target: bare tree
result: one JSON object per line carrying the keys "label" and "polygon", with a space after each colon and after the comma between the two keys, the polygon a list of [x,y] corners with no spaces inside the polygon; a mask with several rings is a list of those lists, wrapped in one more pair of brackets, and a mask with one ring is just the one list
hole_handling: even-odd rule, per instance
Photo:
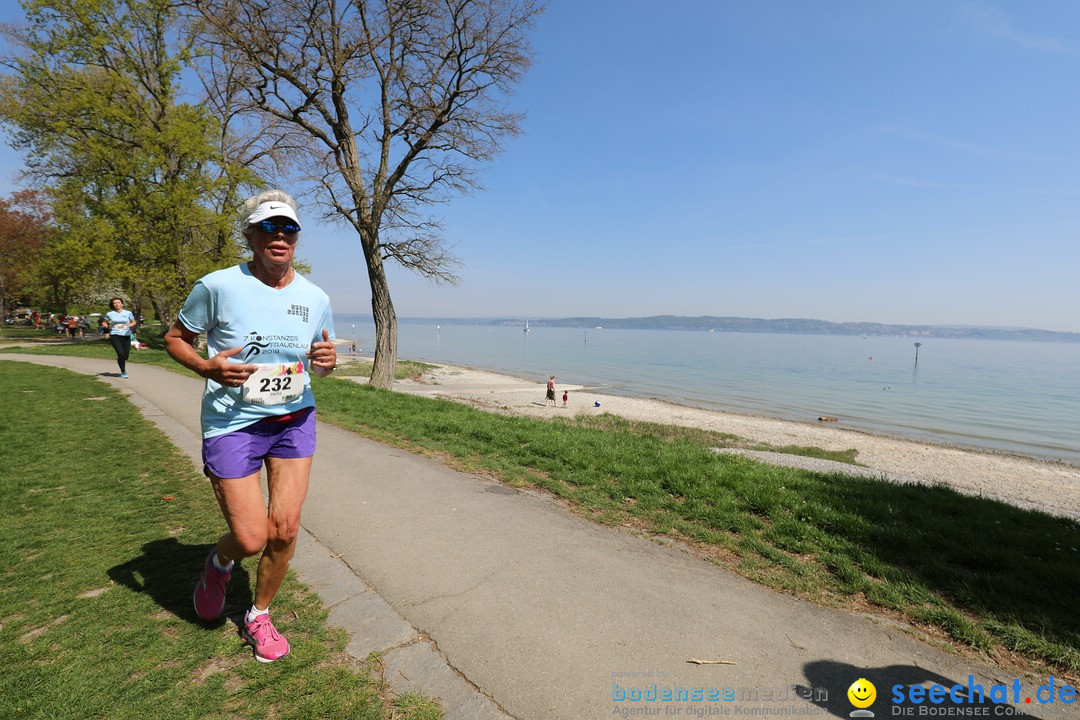
{"label": "bare tree", "polygon": [[456,283],[457,259],[447,250],[438,221],[426,213],[429,206],[476,187],[478,165],[496,155],[501,139],[518,134],[521,117],[504,109],[503,101],[532,62],[527,34],[542,8],[537,0],[280,0],[191,0],[198,21],[192,25],[194,42],[212,58],[232,57],[232,79],[247,91],[249,107],[274,118],[267,128],[282,134],[278,144],[296,147],[295,167],[302,170],[331,216],[345,220],[359,235],[369,280],[376,331],[376,351],[371,384],[391,388],[396,360],[397,321],[383,263],[391,260],[436,282]]}

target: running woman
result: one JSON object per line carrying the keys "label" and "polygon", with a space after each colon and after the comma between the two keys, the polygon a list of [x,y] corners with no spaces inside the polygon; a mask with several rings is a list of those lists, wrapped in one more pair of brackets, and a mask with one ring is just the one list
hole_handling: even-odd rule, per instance
{"label": "running woman", "polygon": [[103,325],[108,334],[109,340],[116,352],[121,378],[127,378],[126,363],[130,355],[131,341],[135,328],[135,319],[132,313],[124,308],[124,302],[120,297],[115,297],[110,300],[111,310],[104,315]]}
{"label": "running woman", "polygon": [[[251,261],[211,273],[197,281],[165,340],[166,349],[177,362],[207,378],[202,401],[203,463],[228,527],[208,556],[194,594],[195,611],[204,621],[219,618],[224,612],[226,589],[235,561],[261,553],[257,570],[254,603],[245,615],[241,632],[260,662],[271,662],[287,655],[291,647],[270,620],[269,606],[279,589],[293,555],[316,442],[315,404],[308,375],[327,376],[337,365],[332,315],[329,297],[291,267],[301,228],[294,199],[282,190],[269,190],[247,200],[242,213],[241,230],[253,256]],[[209,358],[204,360],[195,350],[196,338],[206,333]],[[266,505],[260,489],[260,472],[265,464],[269,497]]]}

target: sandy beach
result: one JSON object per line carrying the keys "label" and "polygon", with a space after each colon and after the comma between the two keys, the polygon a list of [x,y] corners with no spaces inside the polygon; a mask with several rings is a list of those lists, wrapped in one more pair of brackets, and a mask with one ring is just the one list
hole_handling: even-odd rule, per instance
{"label": "sandy beach", "polygon": [[[556,408],[545,403],[545,377],[532,380],[455,366],[440,366],[416,380],[397,381],[394,387],[396,391],[454,400],[495,412],[542,418],[608,413],[633,420],[686,426],[733,434],[754,441],[777,445],[813,446],[833,450],[857,449],[856,461],[866,466],[859,473],[898,482],[946,484],[965,494],[995,498],[1019,506],[1080,520],[1080,467],[999,453],[978,451],[882,436],[846,429],[834,423],[800,422],[694,408],[653,399],[608,395],[579,386],[558,384]],[[758,458],[778,464],[802,464],[798,458],[790,462],[764,454]],[[813,469],[824,469],[820,460],[806,463]],[[570,392],[567,407],[562,406],[563,390]]]}

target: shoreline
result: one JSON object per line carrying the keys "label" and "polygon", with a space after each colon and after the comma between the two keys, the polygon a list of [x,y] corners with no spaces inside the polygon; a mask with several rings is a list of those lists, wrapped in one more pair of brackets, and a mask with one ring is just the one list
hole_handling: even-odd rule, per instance
{"label": "shoreline", "polygon": [[[417,380],[398,380],[393,387],[396,391],[463,402],[488,411],[541,418],[606,412],[626,419],[730,433],[746,439],[775,446],[793,445],[817,447],[830,450],[856,449],[856,461],[864,465],[859,474],[895,482],[948,485],[961,493],[1000,500],[1025,509],[1036,509],[1054,515],[1080,520],[1080,466],[990,450],[982,450],[874,434],[860,430],[680,405],[666,400],[603,393],[602,389],[562,384],[556,385],[556,407],[548,406],[544,400],[545,382],[460,366],[439,364]],[[569,391],[568,407],[562,407],[562,391]],[[818,460],[814,469],[827,469]],[[850,470],[851,466],[838,466],[837,470]]]}

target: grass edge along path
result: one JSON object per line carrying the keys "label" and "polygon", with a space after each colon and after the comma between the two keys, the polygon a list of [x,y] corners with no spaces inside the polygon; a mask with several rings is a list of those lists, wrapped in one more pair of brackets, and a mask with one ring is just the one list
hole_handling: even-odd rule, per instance
{"label": "grass edge along path", "polygon": [[418,397],[333,378],[316,382],[320,419],[378,441],[442,458],[461,470],[484,473],[507,483],[549,491],[595,522],[637,528],[655,538],[688,541],[718,563],[764,585],[825,605],[864,609],[896,616],[998,660],[1052,670],[1071,678],[1080,677],[1080,621],[1069,600],[1080,593],[1080,576],[1074,571],[1080,558],[1080,523],[996,501],[964,495],[944,486],[897,485],[880,480],[778,467],[710,451],[711,445],[731,443],[724,436],[676,427],[630,422],[609,415],[549,420],[501,415],[452,401]]}
{"label": "grass edge along path", "polygon": [[[257,663],[230,620],[207,624],[195,619],[190,595],[210,543],[223,529],[220,512],[205,480],[182,454],[114,388],[88,375],[0,359],[0,377],[8,397],[7,421],[0,428],[0,592],[0,717],[39,718],[325,718],[369,720],[436,720],[442,716],[436,702],[414,695],[390,696],[376,659],[358,662],[345,653],[346,632],[326,626],[327,612],[316,595],[290,573],[274,603],[275,619],[294,647],[289,657],[272,664]],[[247,560],[234,572],[226,613],[239,613],[251,602],[254,560]]]}

